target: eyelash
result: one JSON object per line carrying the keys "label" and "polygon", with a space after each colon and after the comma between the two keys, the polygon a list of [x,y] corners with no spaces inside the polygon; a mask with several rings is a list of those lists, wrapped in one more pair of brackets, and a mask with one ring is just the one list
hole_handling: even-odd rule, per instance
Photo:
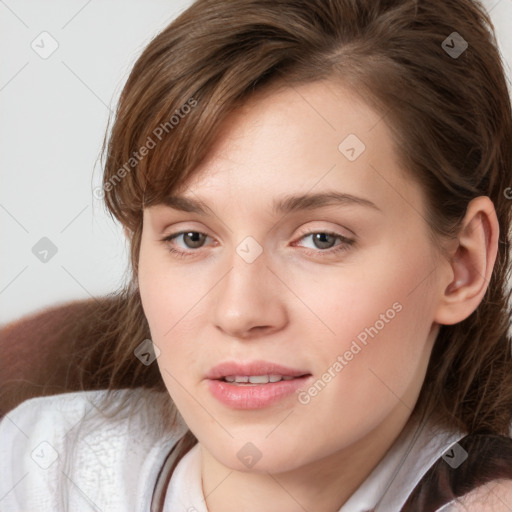
{"label": "eyelash", "polygon": [[[305,250],[306,254],[316,256],[320,253],[324,257],[332,256],[347,251],[355,242],[355,241],[337,233],[328,231],[311,231],[304,233],[300,236],[299,241],[306,237],[316,234],[325,234],[340,239],[342,243],[329,249],[324,250],[318,249],[319,250],[307,249]],[[174,239],[181,235],[191,233],[196,233],[207,236],[206,234],[198,231],[187,230],[185,231],[181,231],[167,236],[160,240],[162,243],[166,244],[168,251],[178,257],[181,258],[193,257],[195,252],[199,250],[182,251],[169,246],[169,243]]]}

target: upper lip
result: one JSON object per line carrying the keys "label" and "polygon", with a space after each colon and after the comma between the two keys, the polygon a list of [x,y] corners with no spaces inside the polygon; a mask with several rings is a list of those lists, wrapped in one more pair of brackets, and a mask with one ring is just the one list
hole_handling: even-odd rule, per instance
{"label": "upper lip", "polygon": [[298,377],[311,374],[304,370],[287,367],[276,363],[258,360],[259,361],[243,362],[242,363],[231,361],[226,361],[214,367],[207,373],[206,378],[214,380],[229,376],[249,376],[276,375]]}

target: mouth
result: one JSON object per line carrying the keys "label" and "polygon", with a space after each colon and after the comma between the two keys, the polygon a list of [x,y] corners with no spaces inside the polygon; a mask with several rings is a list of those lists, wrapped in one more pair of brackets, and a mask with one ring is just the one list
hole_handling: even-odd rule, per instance
{"label": "mouth", "polygon": [[214,380],[224,380],[228,382],[259,384],[263,384],[302,377],[310,374],[307,370],[289,367],[276,363],[260,360],[240,363],[232,361],[227,361],[213,367],[206,376],[207,379]]}
{"label": "mouth", "polygon": [[305,370],[286,367],[278,364],[262,361],[256,361],[248,363],[242,363],[229,362],[223,363],[213,368],[206,377],[209,390],[212,395],[225,406],[236,409],[261,409],[272,405],[285,399],[307,384],[312,377],[311,373]]}
{"label": "mouth", "polygon": [[301,378],[310,374],[301,375],[296,377],[287,375],[269,374],[271,375],[238,376],[227,376],[217,379],[231,384],[243,386],[253,386],[279,382],[284,381],[289,381],[297,378]]}

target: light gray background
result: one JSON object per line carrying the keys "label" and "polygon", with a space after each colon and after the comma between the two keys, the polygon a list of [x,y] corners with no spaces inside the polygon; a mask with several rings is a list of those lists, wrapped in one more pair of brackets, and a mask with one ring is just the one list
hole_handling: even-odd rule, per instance
{"label": "light gray background", "polygon": [[[108,216],[100,200],[94,198],[92,190],[101,184],[101,169],[98,159],[110,109],[114,109],[118,96],[132,66],[146,44],[180,12],[191,4],[191,0],[63,0],[42,2],[38,0],[0,0],[0,217],[0,324],[54,304],[109,293],[122,284],[128,265],[128,247],[120,226]],[[508,77],[512,63],[512,0],[489,0],[483,2],[490,12],[497,30],[500,47],[506,61]],[[59,250],[46,264],[36,258],[31,249],[43,237],[48,237]],[[33,41],[48,50],[52,41],[47,37],[42,44],[40,34],[46,30],[58,44],[56,51],[44,60],[30,47]]]}

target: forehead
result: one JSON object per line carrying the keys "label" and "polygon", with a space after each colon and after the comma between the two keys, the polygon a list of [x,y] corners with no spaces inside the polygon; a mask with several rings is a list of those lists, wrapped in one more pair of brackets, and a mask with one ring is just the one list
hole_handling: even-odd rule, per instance
{"label": "forehead", "polygon": [[208,156],[185,183],[175,191],[177,196],[189,192],[221,195],[229,189],[243,196],[245,190],[254,200],[258,196],[267,197],[274,192],[305,192],[311,189],[337,189],[348,194],[361,195],[362,190],[395,199],[402,193],[409,195],[413,184],[407,182],[407,175],[401,167],[393,138],[383,116],[374,110],[359,97],[337,82],[326,80],[257,94],[232,114],[223,125]]}
{"label": "forehead", "polygon": [[[291,162],[305,159],[309,163],[319,152],[326,153],[334,163],[342,155],[353,163],[361,152],[374,149],[380,151],[382,156],[394,156],[391,152],[383,153],[382,149],[391,146],[393,142],[381,115],[376,112],[359,97],[339,83],[327,80],[317,82],[260,91],[251,98],[225,121],[208,158],[200,168],[211,170],[218,163],[225,166],[226,161],[245,163],[259,161],[261,176],[264,167],[273,169],[274,163],[286,159]],[[351,145],[356,149],[356,154],[347,152]]]}
{"label": "forehead", "polygon": [[168,197],[149,209],[148,214],[164,211],[179,211],[220,218],[234,226],[252,219],[256,222],[280,217],[284,214],[314,209],[323,205],[345,206],[342,211],[355,215],[380,212],[389,224],[409,229],[412,223],[420,224],[421,231],[425,229],[424,199],[421,188],[400,165],[391,133],[383,117],[358,96],[337,83],[330,81],[321,81],[303,85],[259,92],[229,116],[222,126],[208,155],[187,180],[174,189]]}

